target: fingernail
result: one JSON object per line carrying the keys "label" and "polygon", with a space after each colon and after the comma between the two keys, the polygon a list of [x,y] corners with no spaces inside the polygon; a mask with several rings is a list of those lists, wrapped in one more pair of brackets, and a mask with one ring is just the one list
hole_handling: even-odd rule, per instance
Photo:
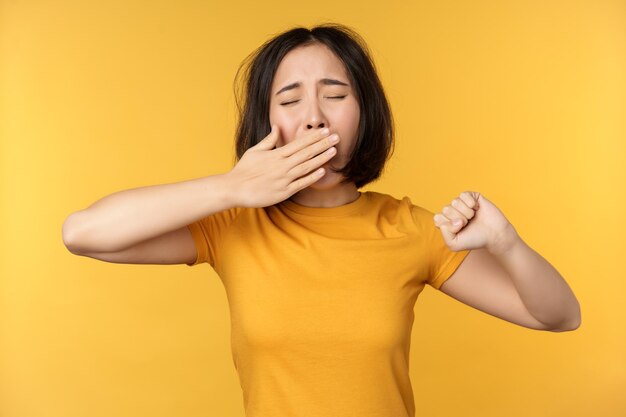
{"label": "fingernail", "polygon": [[325,135],[327,135],[329,133],[329,129],[328,128],[324,128],[321,133]]}
{"label": "fingernail", "polygon": [[458,226],[458,225],[462,224],[462,220],[458,219],[454,220],[453,224]]}

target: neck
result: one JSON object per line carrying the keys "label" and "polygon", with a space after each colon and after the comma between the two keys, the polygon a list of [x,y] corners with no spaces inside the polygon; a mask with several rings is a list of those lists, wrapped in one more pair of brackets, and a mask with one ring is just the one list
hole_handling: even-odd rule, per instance
{"label": "neck", "polygon": [[359,198],[360,193],[354,183],[349,183],[347,184],[339,184],[334,187],[327,189],[315,189],[310,186],[301,190],[290,197],[289,199],[297,204],[310,207],[335,207],[344,205],[352,202]]}

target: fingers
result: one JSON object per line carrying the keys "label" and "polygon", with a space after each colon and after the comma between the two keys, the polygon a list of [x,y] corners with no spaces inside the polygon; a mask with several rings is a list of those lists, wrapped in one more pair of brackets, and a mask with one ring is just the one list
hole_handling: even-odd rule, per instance
{"label": "fingers", "polygon": [[287,144],[278,149],[283,157],[288,157],[301,150],[329,135],[329,129],[326,128],[313,131],[306,134],[306,135]]}
{"label": "fingers", "polygon": [[466,204],[465,201],[460,198],[455,198],[448,207],[452,209],[456,210],[455,218],[459,218],[462,217],[469,220],[474,217],[475,211]]}
{"label": "fingers", "polygon": [[[305,160],[304,162],[300,163],[293,167],[288,171],[288,175],[292,176],[296,178],[306,174],[311,171],[319,167],[329,160],[334,157],[337,152],[336,147],[330,147],[318,155],[310,159]],[[306,152],[303,150],[299,152]],[[292,158],[296,156],[294,155]]]}
{"label": "fingers", "polygon": [[339,142],[338,135],[334,134],[330,136],[325,138],[324,138],[293,154],[289,158],[289,167],[291,168],[296,167],[302,164],[311,159],[317,155],[331,149],[335,149],[334,146]]}
{"label": "fingers", "polygon": [[478,205],[477,201],[474,197],[473,199],[472,193],[465,191],[467,192],[464,192],[460,193],[459,198],[470,208],[474,210],[478,210]]}
{"label": "fingers", "polygon": [[260,150],[271,150],[275,147],[279,137],[279,130],[276,126],[272,124],[270,133],[262,140],[253,147]]}
{"label": "fingers", "polygon": [[325,175],[325,168],[320,168],[309,174],[292,182],[288,185],[289,193],[293,194],[307,187],[317,181]]}
{"label": "fingers", "polygon": [[[475,211],[467,205],[463,199],[457,198],[452,201],[450,205],[446,206],[442,209],[442,214],[437,213],[434,217],[435,226],[440,227],[446,225],[455,227],[460,226],[464,226],[475,216]],[[455,223],[459,221],[461,223]]]}
{"label": "fingers", "polygon": [[444,225],[446,221],[450,225],[457,226],[456,222],[460,220],[463,224],[469,221],[464,215],[454,208],[450,206],[445,206],[442,210],[443,216],[445,219]]}

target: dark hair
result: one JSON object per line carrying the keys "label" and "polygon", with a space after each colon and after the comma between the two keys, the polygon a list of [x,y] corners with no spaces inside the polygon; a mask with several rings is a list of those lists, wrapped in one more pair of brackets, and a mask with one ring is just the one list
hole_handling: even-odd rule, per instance
{"label": "dark hair", "polygon": [[[267,41],[245,58],[240,66],[235,77],[235,98],[239,117],[236,135],[236,163],[250,147],[255,145],[268,135],[271,129],[269,118],[269,107],[272,82],[280,62],[289,51],[297,47],[309,45],[317,42],[326,45],[344,64],[357,97],[360,109],[360,119],[357,140],[349,161],[343,168],[334,171],[344,176],[342,183],[354,182],[357,189],[379,178],[386,162],[393,155],[394,139],[394,129],[391,111],[368,48],[365,42],[352,28],[339,24],[327,23],[308,29],[304,27],[295,27],[278,35]],[[244,82],[236,83],[243,69]],[[238,85],[243,91],[237,91]]]}

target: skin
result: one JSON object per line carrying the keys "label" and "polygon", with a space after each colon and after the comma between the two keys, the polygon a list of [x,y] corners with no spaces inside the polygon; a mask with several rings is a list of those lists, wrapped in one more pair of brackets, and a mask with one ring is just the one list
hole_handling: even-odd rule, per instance
{"label": "skin", "polygon": [[[360,112],[358,100],[343,63],[326,45],[317,43],[295,48],[285,55],[279,66],[272,82],[270,104],[270,123],[277,126],[280,134],[276,146],[280,147],[299,138],[304,134],[315,129],[329,128],[331,133],[338,133],[340,140],[335,146],[337,153],[326,163],[322,165],[325,169],[325,174],[316,182],[294,194],[288,199],[298,204],[311,207],[334,207],[344,205],[356,200],[360,194],[354,183],[340,184],[343,177],[329,170],[329,164],[336,169],[343,167],[348,161],[357,139]],[[323,78],[329,78],[341,81],[349,85],[325,85],[317,81]],[[276,94],[280,89],[295,82],[300,82],[302,86]]]}

